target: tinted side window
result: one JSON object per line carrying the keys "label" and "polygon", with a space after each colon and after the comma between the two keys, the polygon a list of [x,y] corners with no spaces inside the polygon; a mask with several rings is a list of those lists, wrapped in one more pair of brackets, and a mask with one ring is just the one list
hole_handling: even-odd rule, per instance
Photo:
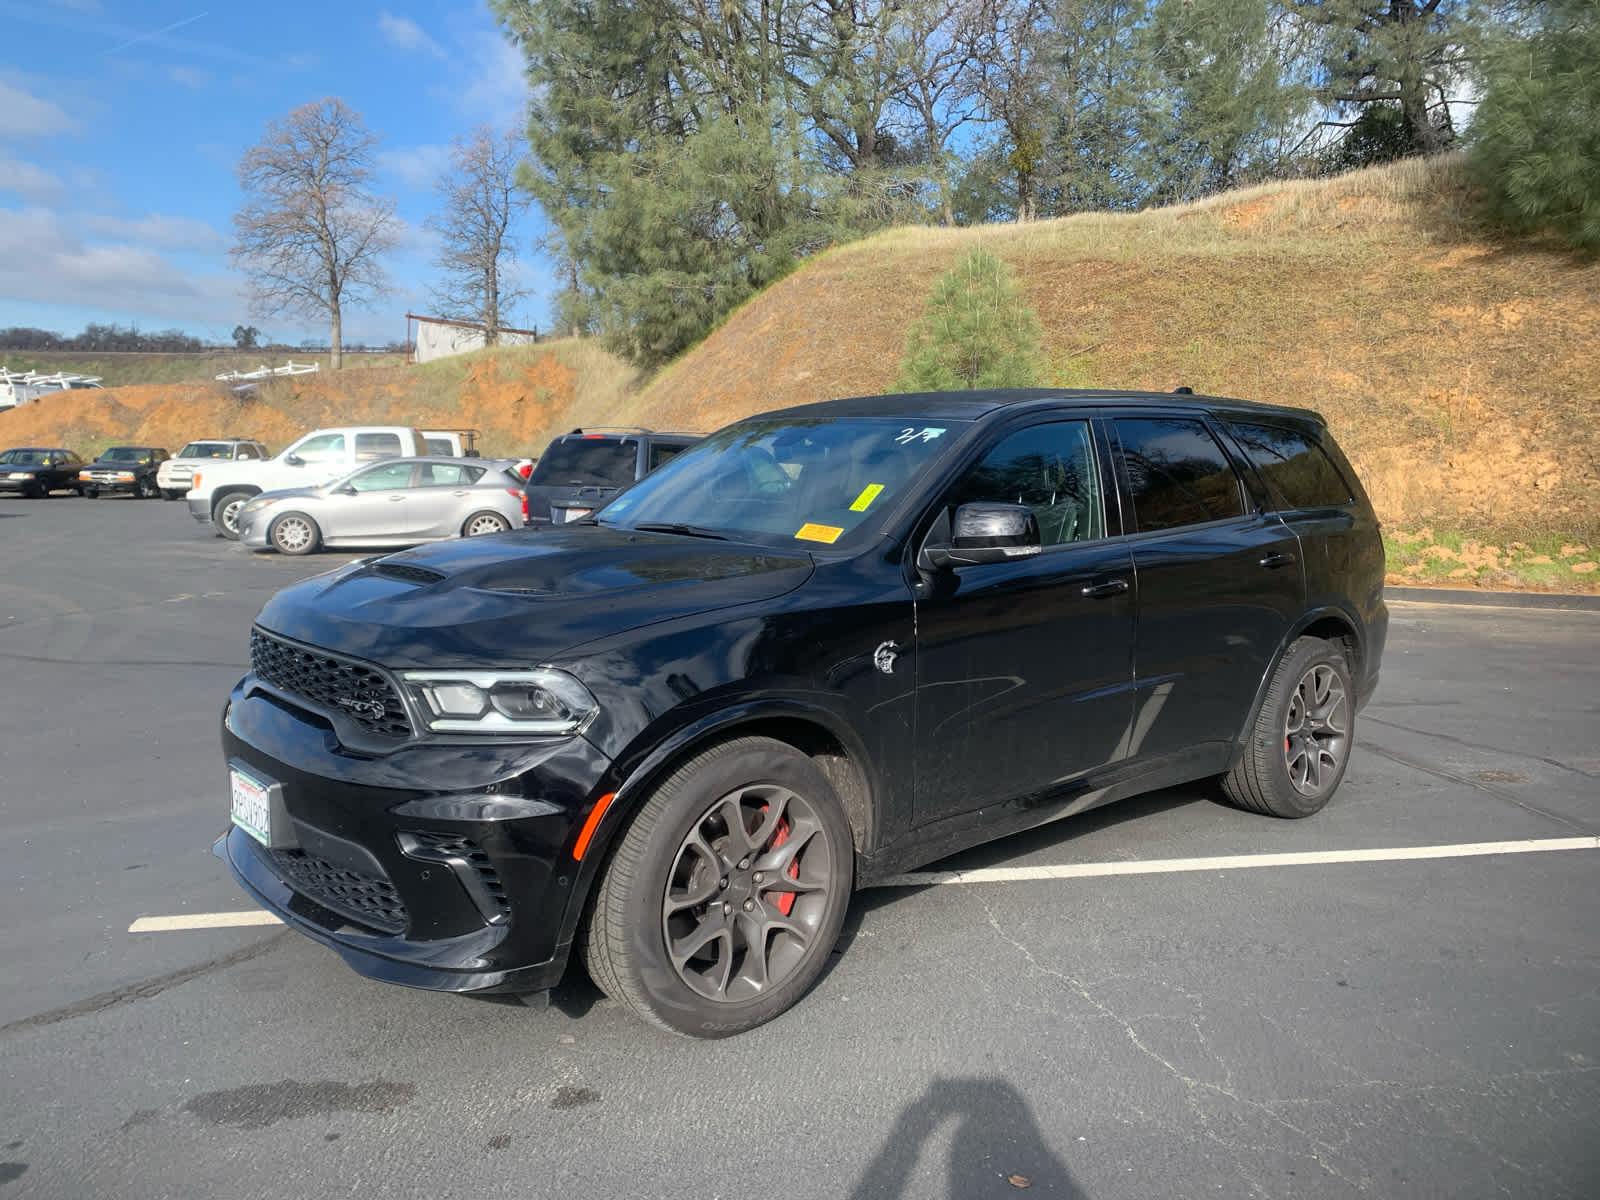
{"label": "tinted side window", "polygon": [[1004,437],[956,486],[949,502],[952,506],[975,501],[991,501],[1027,505],[1039,521],[1042,545],[1049,546],[1102,537],[1104,529],[1102,500],[1090,431],[1086,421],[1061,421],[1029,427]]}
{"label": "tinted side window", "polygon": [[355,444],[355,455],[358,462],[387,457],[402,455],[402,446],[400,436],[394,433],[361,433],[356,435]]}
{"label": "tinted side window", "polygon": [[1230,422],[1228,428],[1277,496],[1291,508],[1341,506],[1352,502],[1351,488],[1311,435],[1303,431],[1284,426]]}
{"label": "tinted side window", "polygon": [[685,447],[681,445],[654,443],[650,448],[647,469],[652,471],[681,452]]}
{"label": "tinted side window", "polygon": [[1120,418],[1115,422],[1133,494],[1136,528],[1141,531],[1160,530],[1241,516],[1244,511],[1239,481],[1222,449],[1202,421],[1183,418]]}

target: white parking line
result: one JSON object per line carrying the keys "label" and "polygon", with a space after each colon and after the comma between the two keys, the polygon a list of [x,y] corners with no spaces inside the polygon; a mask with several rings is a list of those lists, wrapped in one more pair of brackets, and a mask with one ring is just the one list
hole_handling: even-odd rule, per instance
{"label": "white parking line", "polygon": [[1001,883],[1111,876],[1231,870],[1269,867],[1435,859],[1572,850],[1600,850],[1600,837],[1561,838],[1443,845],[1304,852],[1139,861],[1098,862],[1028,867],[998,867],[959,871],[912,872],[883,880],[879,886],[906,887],[952,884]]}
{"label": "white parking line", "polygon": [[175,931],[237,927],[276,925],[282,923],[273,914],[260,910],[207,913],[170,916],[142,917],[134,921],[128,928],[130,933]]}
{"label": "white parking line", "polygon": [[[1600,850],[1600,837],[1580,837],[1438,845],[1138,861],[1097,862],[1026,867],[998,867],[959,871],[913,872],[888,878],[876,886],[913,887],[949,884],[1003,883],[1113,876],[1231,870],[1271,867],[1437,859],[1574,850]],[[280,919],[262,910],[239,911],[137,918],[129,927],[129,933],[158,932],[277,925]]]}

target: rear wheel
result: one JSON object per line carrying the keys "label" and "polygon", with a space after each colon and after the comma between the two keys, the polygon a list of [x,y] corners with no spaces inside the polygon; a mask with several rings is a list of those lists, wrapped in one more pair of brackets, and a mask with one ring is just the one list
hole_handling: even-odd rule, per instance
{"label": "rear wheel", "polygon": [[237,541],[239,537],[238,522],[239,511],[250,498],[249,494],[235,491],[226,493],[214,500],[212,511],[212,522],[219,534],[225,538]]}
{"label": "rear wheel", "polygon": [[268,539],[276,550],[287,555],[302,555],[314,552],[320,544],[320,530],[314,521],[303,513],[285,513],[274,520],[269,530]]}
{"label": "rear wheel", "polygon": [[849,824],[828,779],[806,755],[772,738],[745,737],[712,747],[679,768],[653,793],[622,838],[599,883],[582,937],[585,964],[601,989],[653,1025],[690,1037],[715,1038],[737,1034],[774,1018],[799,1001],[821,973],[841,927],[851,892],[854,852]]}
{"label": "rear wheel", "polygon": [[1341,646],[1306,636],[1293,643],[1275,671],[1265,699],[1241,758],[1221,782],[1227,796],[1241,807],[1269,815],[1296,819],[1314,814],[1327,804],[1343,779],[1353,744],[1354,694],[1348,662]]}
{"label": "rear wheel", "polygon": [[510,522],[499,513],[484,510],[469,517],[462,527],[462,536],[469,537],[504,532],[510,528]]}

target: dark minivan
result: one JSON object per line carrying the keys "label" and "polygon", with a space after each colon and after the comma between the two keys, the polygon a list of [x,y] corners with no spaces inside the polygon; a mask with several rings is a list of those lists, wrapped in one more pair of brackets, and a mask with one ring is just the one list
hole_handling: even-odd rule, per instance
{"label": "dark minivan", "polygon": [[772,1019],[803,996],[825,966],[854,889],[991,839],[1155,788],[1215,777],[1235,804],[1280,817],[1307,817],[1334,795],[1352,754],[1355,715],[1376,688],[1387,626],[1379,526],[1350,466],[1314,412],[1190,395],[1040,390],[867,397],[799,407],[752,418],[710,435],[579,523],[439,545],[351,565],[279,592],[251,630],[251,670],[233,691],[223,721],[233,824],[217,848],[254,899],[373,978],[444,991],[536,994],[558,982],[575,948],[600,988],[644,1019],[688,1036],[725,1037]]}
{"label": "dark minivan", "polygon": [[557,525],[589,515],[616,494],[703,438],[704,434],[663,432],[640,429],[578,429],[553,439],[535,464],[524,488],[525,524],[533,526]]}

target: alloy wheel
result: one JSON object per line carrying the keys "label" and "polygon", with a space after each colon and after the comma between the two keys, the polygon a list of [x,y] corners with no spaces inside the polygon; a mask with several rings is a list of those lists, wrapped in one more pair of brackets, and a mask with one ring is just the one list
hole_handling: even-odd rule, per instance
{"label": "alloy wheel", "polygon": [[1348,697],[1337,671],[1326,663],[1317,663],[1306,671],[1290,696],[1285,718],[1284,753],[1290,782],[1297,792],[1311,797],[1324,791],[1326,780],[1336,779],[1348,751],[1350,726]]}

